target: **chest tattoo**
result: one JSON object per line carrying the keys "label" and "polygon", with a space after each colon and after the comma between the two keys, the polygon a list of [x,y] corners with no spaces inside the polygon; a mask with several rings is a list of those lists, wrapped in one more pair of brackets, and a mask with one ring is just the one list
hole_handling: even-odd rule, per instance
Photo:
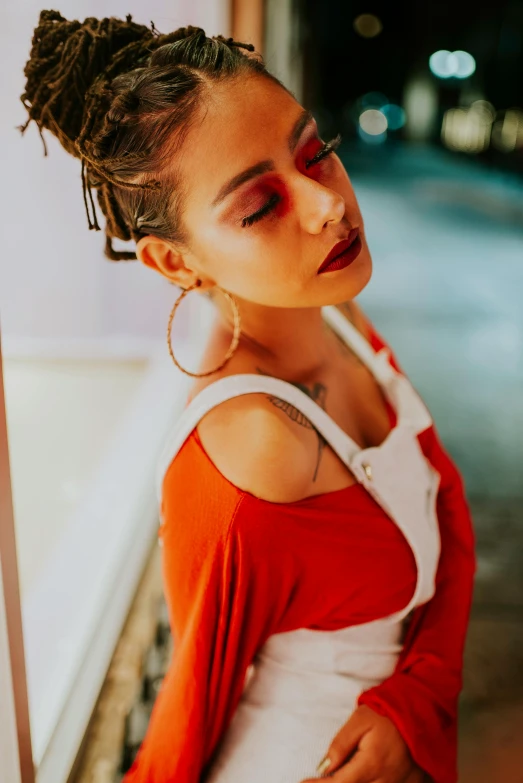
{"label": "chest tattoo", "polygon": [[[272,395],[268,395],[268,398],[271,403],[281,410],[293,421],[308,429],[314,429],[318,438],[318,451],[316,464],[312,481],[315,481],[317,477],[321,456],[325,447],[326,441],[306,416],[297,408],[287,401]],[[306,394],[325,410],[325,400],[327,391],[327,387],[323,384],[318,382],[308,385],[296,382],[290,382],[297,388]],[[255,367],[258,373],[272,377],[276,377],[258,367]]]}

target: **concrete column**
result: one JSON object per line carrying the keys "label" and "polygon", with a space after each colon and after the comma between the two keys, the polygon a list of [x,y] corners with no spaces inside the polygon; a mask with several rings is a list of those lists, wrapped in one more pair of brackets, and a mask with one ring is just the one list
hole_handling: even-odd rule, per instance
{"label": "concrete column", "polygon": [[234,40],[242,42],[252,43],[258,52],[264,55],[264,0],[231,0],[231,34]]}

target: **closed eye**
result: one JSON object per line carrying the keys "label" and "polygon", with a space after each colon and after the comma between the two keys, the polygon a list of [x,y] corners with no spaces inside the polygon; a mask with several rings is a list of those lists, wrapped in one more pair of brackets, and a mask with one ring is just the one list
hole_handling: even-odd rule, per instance
{"label": "closed eye", "polygon": [[315,164],[328,155],[335,151],[339,146],[341,142],[342,138],[341,134],[339,132],[336,137],[323,145],[323,146],[313,158],[305,162],[306,169],[310,167],[310,166]]}
{"label": "closed eye", "polygon": [[[281,196],[275,192],[266,203],[256,212],[242,219],[241,223],[242,227],[249,226],[260,220],[266,215],[272,211],[281,200]],[[323,145],[321,149],[310,159],[305,162],[305,168],[307,169],[316,164],[336,150],[340,144],[343,137],[339,133],[336,137]]]}

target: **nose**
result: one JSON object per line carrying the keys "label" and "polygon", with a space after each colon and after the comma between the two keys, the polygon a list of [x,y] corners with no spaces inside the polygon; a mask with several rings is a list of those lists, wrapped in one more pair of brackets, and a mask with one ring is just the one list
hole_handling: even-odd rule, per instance
{"label": "nose", "polygon": [[343,220],[346,207],[344,199],[338,192],[308,177],[304,177],[302,182],[296,193],[295,198],[299,201],[298,212],[303,228],[312,234],[320,234],[329,223],[336,224]]}

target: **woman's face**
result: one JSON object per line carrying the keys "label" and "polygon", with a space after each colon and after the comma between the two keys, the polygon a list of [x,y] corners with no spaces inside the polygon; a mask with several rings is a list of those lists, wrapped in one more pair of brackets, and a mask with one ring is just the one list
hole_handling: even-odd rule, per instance
{"label": "woman's face", "polygon": [[[338,155],[332,152],[314,164],[306,165],[324,146],[313,118],[308,121],[303,108],[290,94],[269,79],[257,75],[213,87],[204,112],[189,131],[177,158],[176,165],[187,192],[182,218],[191,246],[183,254],[184,268],[169,277],[185,287],[199,277],[204,283],[202,290],[215,284],[240,298],[262,305],[292,308],[335,304],[355,297],[369,281],[372,273],[372,263],[365,236],[362,217],[349,177]],[[337,271],[317,274],[319,267],[335,244],[346,237],[352,227],[359,227],[362,247],[358,256],[349,266]]]}

